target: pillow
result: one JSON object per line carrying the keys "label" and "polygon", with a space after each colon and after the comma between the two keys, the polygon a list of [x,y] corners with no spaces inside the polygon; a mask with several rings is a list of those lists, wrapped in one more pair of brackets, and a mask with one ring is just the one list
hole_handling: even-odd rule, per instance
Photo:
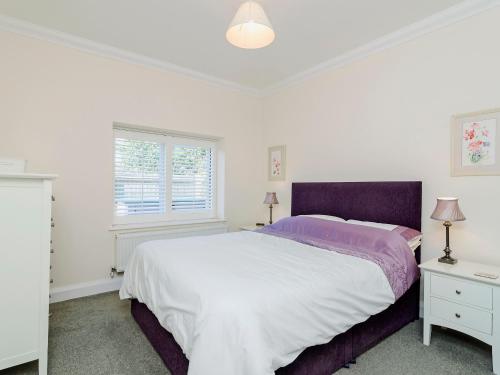
{"label": "pillow", "polygon": [[347,224],[348,223],[359,225],[362,225],[377,228],[391,231],[398,227],[397,225],[388,224],[372,222],[355,220],[349,219],[351,220],[347,220]]}
{"label": "pillow", "polygon": [[422,235],[420,235],[409,241],[408,240],[408,244],[410,248],[413,252],[421,245]]}
{"label": "pillow", "polygon": [[316,218],[325,220],[341,222],[345,222],[346,221],[342,218],[334,216],[326,215],[299,215],[299,216]]}
{"label": "pillow", "polygon": [[381,223],[363,221],[353,220],[347,220],[346,222],[350,224],[361,225],[372,227],[385,230],[392,231],[397,231],[401,236],[407,240],[408,245],[413,252],[420,246],[421,242],[422,236],[421,232],[411,228],[396,225]]}

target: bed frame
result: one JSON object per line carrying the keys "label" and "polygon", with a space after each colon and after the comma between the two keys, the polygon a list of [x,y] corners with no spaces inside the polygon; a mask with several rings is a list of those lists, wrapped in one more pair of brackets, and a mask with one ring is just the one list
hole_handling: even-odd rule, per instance
{"label": "bed frame", "polygon": [[[358,182],[292,183],[292,216],[307,214],[321,214],[339,216],[343,218],[397,224],[421,230],[421,208],[422,184],[419,180],[409,182]],[[384,311],[371,317],[366,321],[356,325],[344,333],[337,336],[326,344],[310,347],[303,351],[294,362],[276,371],[277,375],[330,375],[341,367],[346,367],[355,362],[356,357],[360,355],[390,335],[411,322],[419,318],[419,292],[420,280],[417,280],[404,295]],[[131,308],[133,316],[170,371],[172,375],[187,375],[188,361],[171,334],[162,327],[154,315],[144,304],[132,299]],[[420,247],[415,252],[416,262],[420,264]]]}

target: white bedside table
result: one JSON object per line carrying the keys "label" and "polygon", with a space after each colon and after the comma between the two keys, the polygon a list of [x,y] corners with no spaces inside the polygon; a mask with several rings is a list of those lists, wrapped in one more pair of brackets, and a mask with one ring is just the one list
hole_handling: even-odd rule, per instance
{"label": "white bedside table", "polygon": [[494,374],[500,374],[500,279],[490,279],[473,275],[477,272],[483,272],[500,275],[500,267],[489,266],[460,260],[454,265],[439,263],[436,258],[420,265],[423,272],[424,282],[424,325],[423,342],[425,346],[430,344],[432,329],[432,324],[450,328],[467,334],[492,346],[492,354],[493,370]]}
{"label": "white bedside table", "polygon": [[252,225],[240,226],[239,229],[243,231],[256,231],[256,230],[264,228],[264,226],[258,226],[254,224]]}

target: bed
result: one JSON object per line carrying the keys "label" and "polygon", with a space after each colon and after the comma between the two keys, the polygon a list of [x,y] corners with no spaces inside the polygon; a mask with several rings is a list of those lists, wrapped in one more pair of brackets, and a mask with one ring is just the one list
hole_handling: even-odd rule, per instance
{"label": "bed", "polygon": [[[348,219],[396,224],[420,230],[421,224],[421,181],[403,182],[292,183],[292,216],[319,214],[338,216]],[[297,374],[328,375],[340,368],[353,363],[358,356],[394,332],[418,318],[419,310],[419,280],[417,279],[393,304],[364,321],[337,335],[329,342],[307,348],[291,363],[276,370],[276,374]],[[187,375],[189,362],[171,333],[164,329],[156,317],[145,304],[133,299],[131,303],[132,315],[163,360],[172,375]],[[414,255],[416,262],[420,263],[420,248],[416,248]]]}

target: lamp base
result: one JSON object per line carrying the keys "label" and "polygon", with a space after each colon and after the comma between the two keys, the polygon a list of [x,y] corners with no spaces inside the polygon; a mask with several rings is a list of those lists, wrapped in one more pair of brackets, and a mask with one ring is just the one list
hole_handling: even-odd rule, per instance
{"label": "lamp base", "polygon": [[449,255],[449,252],[445,252],[447,253],[442,257],[438,258],[438,262],[449,264],[451,264],[453,265],[457,263],[458,261],[458,260],[454,258]]}
{"label": "lamp base", "polygon": [[439,262],[453,265],[457,263],[457,259],[451,257],[450,255],[451,251],[449,237],[449,229],[452,225],[450,221],[446,221],[442,224],[445,226],[446,230],[446,245],[443,251],[444,251],[445,255],[437,260],[439,261]]}

